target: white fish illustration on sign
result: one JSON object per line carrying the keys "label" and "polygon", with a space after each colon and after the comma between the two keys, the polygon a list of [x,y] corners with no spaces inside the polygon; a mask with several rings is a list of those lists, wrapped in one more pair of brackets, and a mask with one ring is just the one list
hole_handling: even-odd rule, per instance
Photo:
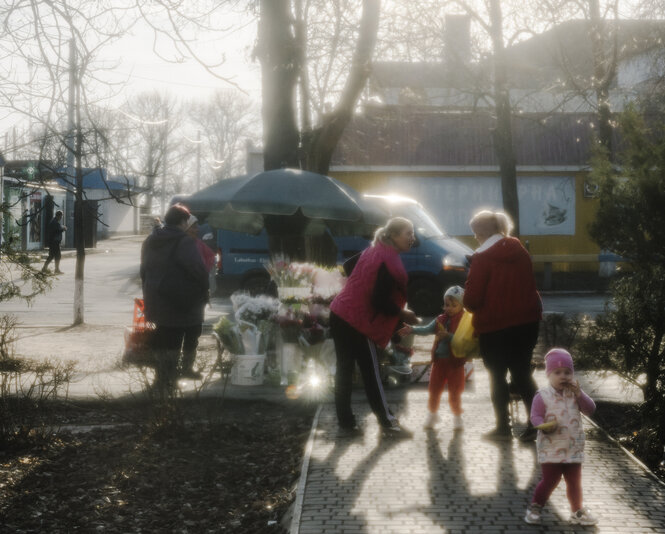
{"label": "white fish illustration on sign", "polygon": [[561,224],[566,221],[567,210],[558,207],[548,203],[547,208],[543,212],[543,221],[545,225],[550,226],[555,226]]}

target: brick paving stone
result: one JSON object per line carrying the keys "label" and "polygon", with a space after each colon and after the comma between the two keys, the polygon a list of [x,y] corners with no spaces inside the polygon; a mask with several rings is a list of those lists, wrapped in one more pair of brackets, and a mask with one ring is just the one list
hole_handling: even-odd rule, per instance
{"label": "brick paving stone", "polygon": [[[435,430],[424,430],[427,396],[426,386],[421,384],[387,391],[390,405],[404,426],[414,431],[414,439],[396,442],[381,438],[376,420],[369,410],[362,390],[354,391],[354,410],[364,429],[364,437],[357,439],[338,439],[334,405],[324,404],[320,413],[304,488],[298,488],[303,498],[299,525],[292,525],[292,533],[392,534],[548,532],[558,534],[583,532],[618,533],[665,533],[665,488],[650,476],[615,444],[607,440],[601,432],[587,424],[587,443],[583,477],[585,504],[601,519],[597,528],[571,526],[567,521],[570,514],[563,481],[556,490],[544,510],[542,527],[526,525],[521,518],[541,475],[533,444],[523,444],[516,440],[500,443],[485,442],[480,435],[493,427],[493,414],[488,393],[488,377],[481,364],[476,361],[475,381],[463,395],[465,430],[454,433],[445,393],[441,407],[442,421]],[[526,421],[515,424],[515,433],[520,431]],[[542,384],[544,376],[536,375],[537,381]]]}

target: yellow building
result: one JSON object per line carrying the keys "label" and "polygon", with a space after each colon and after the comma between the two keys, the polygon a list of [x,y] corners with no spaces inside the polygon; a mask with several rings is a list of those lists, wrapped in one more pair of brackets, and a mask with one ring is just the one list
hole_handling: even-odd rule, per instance
{"label": "yellow building", "polygon": [[[476,246],[467,223],[473,214],[481,208],[502,209],[500,173],[492,142],[493,118],[487,113],[449,113],[405,106],[368,109],[348,126],[334,156],[330,174],[361,192],[395,192],[418,199],[441,224],[446,232],[470,245]],[[588,180],[594,116],[590,114],[563,114],[552,116],[531,114],[518,117],[513,121],[513,135],[517,167],[517,182],[520,207],[520,238],[532,253],[537,271],[546,271],[544,285],[549,285],[549,272],[599,272],[600,260],[612,259],[601,252],[588,233],[588,225],[594,219],[598,203],[594,196],[595,188]]]}

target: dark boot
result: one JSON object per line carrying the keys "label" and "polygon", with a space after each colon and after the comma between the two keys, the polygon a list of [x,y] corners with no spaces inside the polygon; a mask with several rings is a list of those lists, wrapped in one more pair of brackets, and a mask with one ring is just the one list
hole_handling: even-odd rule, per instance
{"label": "dark boot", "polygon": [[526,428],[519,436],[519,440],[524,443],[532,442],[536,439],[537,435],[537,429],[532,425],[530,420]]}
{"label": "dark boot", "polygon": [[511,427],[509,422],[508,405],[500,407],[495,407],[496,428],[482,435],[483,439],[494,441],[499,441],[510,440],[512,437]]}
{"label": "dark boot", "polygon": [[184,378],[197,379],[201,379],[203,375],[199,372],[194,370],[194,366],[196,355],[196,349],[192,350],[183,350],[182,365],[179,375]]}

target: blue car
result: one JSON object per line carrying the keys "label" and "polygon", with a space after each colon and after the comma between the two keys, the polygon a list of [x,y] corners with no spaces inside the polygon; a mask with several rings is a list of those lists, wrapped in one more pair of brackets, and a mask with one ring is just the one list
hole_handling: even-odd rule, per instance
{"label": "blue car", "polygon": [[[468,271],[467,256],[474,252],[461,242],[445,234],[434,220],[417,201],[405,197],[389,195],[364,195],[368,200],[377,203],[392,216],[401,216],[413,221],[416,241],[412,249],[401,256],[409,276],[408,297],[409,306],[419,315],[432,316],[440,313],[443,291],[451,285],[463,285]],[[268,238],[264,229],[258,236],[225,230],[217,230],[217,240],[219,259],[217,273],[217,287],[220,294],[229,294],[238,289],[243,289],[253,293],[276,293],[264,265],[269,261]],[[337,248],[337,260],[339,264],[368,246],[369,239],[359,236],[332,236]]]}

